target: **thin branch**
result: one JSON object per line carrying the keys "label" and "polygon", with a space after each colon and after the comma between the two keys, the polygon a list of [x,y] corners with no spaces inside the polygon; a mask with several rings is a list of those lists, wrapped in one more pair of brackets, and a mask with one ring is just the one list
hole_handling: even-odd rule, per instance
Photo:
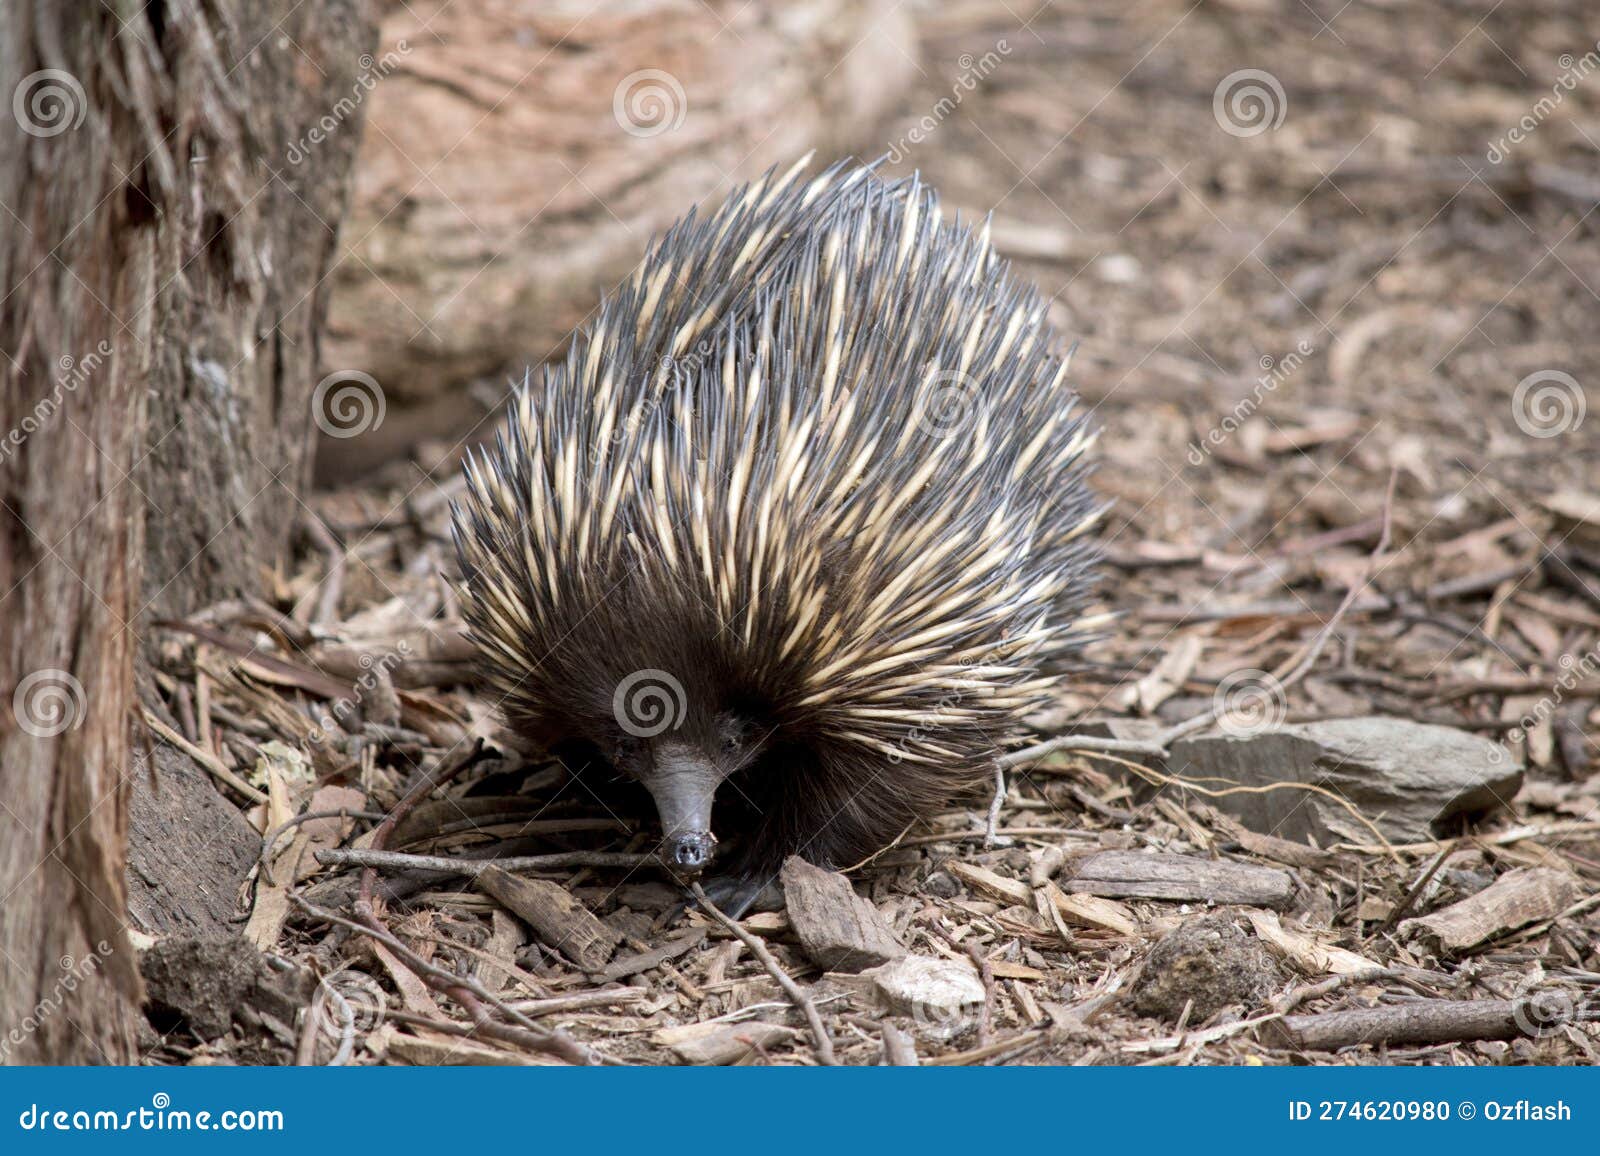
{"label": "thin branch", "polygon": [[833,1066],[837,1064],[832,1041],[817,1009],[810,997],[784,970],[762,941],[751,934],[712,903],[699,883],[693,883],[691,892],[703,909],[744,944],[763,965],[797,1007],[804,1013],[813,1034],[819,1061],[824,1065]]}

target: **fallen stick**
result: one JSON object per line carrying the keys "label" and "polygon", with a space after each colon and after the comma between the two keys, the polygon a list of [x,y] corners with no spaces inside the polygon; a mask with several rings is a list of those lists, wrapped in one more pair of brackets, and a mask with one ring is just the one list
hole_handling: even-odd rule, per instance
{"label": "fallen stick", "polygon": [[1305,1016],[1289,1016],[1261,1026],[1262,1042],[1309,1051],[1329,1052],[1359,1044],[1407,1045],[1482,1040],[1506,1040],[1534,1034],[1551,1018],[1531,1000],[1424,1000],[1401,1005],[1339,1011]]}
{"label": "fallen stick", "polygon": [[314,853],[320,863],[331,866],[353,866],[394,871],[424,870],[475,878],[492,867],[511,872],[578,867],[637,867],[659,862],[654,854],[615,852],[578,851],[484,860],[470,860],[450,857],[361,849],[329,849]]}
{"label": "fallen stick", "polygon": [[744,944],[761,963],[795,1005],[802,1010],[813,1034],[819,1061],[829,1067],[837,1064],[831,1038],[814,1003],[809,996],[781,966],[762,942],[715,906],[706,895],[700,884],[692,884],[692,894],[703,909]]}
{"label": "fallen stick", "polygon": [[166,742],[178,748],[203,767],[215,778],[255,803],[267,802],[267,796],[240,778],[214,755],[190,742],[184,736],[167,725],[146,709],[142,714],[147,725]]}

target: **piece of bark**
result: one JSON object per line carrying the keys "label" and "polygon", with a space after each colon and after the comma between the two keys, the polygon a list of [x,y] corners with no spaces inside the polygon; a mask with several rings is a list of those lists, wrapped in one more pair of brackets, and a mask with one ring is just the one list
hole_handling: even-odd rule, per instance
{"label": "piece of bark", "polygon": [[1373,843],[1373,831],[1351,813],[1351,807],[1393,842],[1427,841],[1462,816],[1473,817],[1502,808],[1519,790],[1523,768],[1504,746],[1466,731],[1394,718],[1367,717],[1291,725],[1238,737],[1225,735],[1186,739],[1173,744],[1168,770],[1180,777],[1258,787],[1281,782],[1314,785],[1346,800],[1292,787],[1212,798],[1209,802],[1254,830],[1298,843],[1310,838],[1321,846],[1336,842]]}
{"label": "piece of bark", "polygon": [[1472,1040],[1508,1040],[1527,1034],[1520,1024],[1533,1022],[1525,1000],[1422,1000],[1400,1005],[1347,1010],[1304,1016],[1290,1016],[1263,1024],[1260,1029],[1264,1043],[1310,1051],[1327,1052],[1358,1044],[1420,1045]]}
{"label": "piece of bark", "polygon": [[245,820],[237,807],[222,796],[204,771],[181,752],[157,743],[150,748],[154,765],[146,761],[145,750],[135,751],[132,771],[127,872],[129,914],[136,927],[159,936],[227,937],[237,935],[238,896],[260,853],[262,838]]}
{"label": "piece of bark", "polygon": [[550,881],[517,877],[497,867],[488,867],[474,878],[475,885],[490,895],[527,923],[544,944],[558,951],[583,971],[600,972],[622,939],[621,933],[595,917],[564,888]]}
{"label": "piece of bark", "polygon": [[1062,885],[1063,891],[1110,897],[1129,897],[1256,906],[1282,910],[1291,904],[1295,889],[1292,877],[1286,872],[1260,866],[1172,854],[1155,854],[1127,851],[1102,851],[1078,863],[1073,877]]}
{"label": "piece of bark", "polygon": [[968,961],[909,955],[875,969],[870,973],[876,992],[893,1013],[908,1015],[922,1024],[953,1028],[975,1018],[985,999],[985,989],[980,977]]}
{"label": "piece of bark", "polygon": [[817,149],[822,159],[882,151],[875,125],[916,81],[916,43],[910,12],[894,0],[813,0],[805,5],[749,4],[720,9],[687,0],[639,0],[598,9],[586,2],[489,6],[413,0],[386,11],[364,107],[372,126],[362,143],[344,255],[330,283],[330,334],[322,346],[323,373],[358,370],[380,383],[385,420],[337,443],[325,437],[318,471],[326,477],[348,476],[390,459],[421,437],[453,437],[470,429],[484,414],[462,385],[488,374],[482,389],[492,403],[506,394],[505,376],[544,362],[642,258],[648,239],[699,202],[718,203],[735,185]]}
{"label": "piece of bark", "polygon": [[890,1023],[883,1023],[881,1027],[885,1064],[889,1066],[920,1066],[913,1039]]}
{"label": "piece of bark", "polygon": [[473,966],[479,980],[490,993],[498,994],[512,984],[516,968],[515,959],[516,951],[523,943],[523,934],[515,919],[501,910],[492,911],[492,933],[483,952],[495,962],[479,958]]}
{"label": "piece of bark", "polygon": [[904,956],[908,952],[876,907],[856,894],[848,879],[842,874],[818,867],[797,856],[791,856],[783,865],[781,873],[789,921],[807,956],[826,971],[858,972]]}
{"label": "piece of bark", "polygon": [[1338,856],[1309,845],[1250,830],[1241,826],[1235,834],[1240,846],[1249,853],[1294,867],[1324,870],[1338,862]]}
{"label": "piece of bark", "polygon": [[1416,939],[1426,948],[1440,955],[1458,954],[1531,923],[1554,917],[1580,899],[1584,892],[1577,878],[1563,871],[1546,868],[1518,868],[1504,874],[1490,886],[1444,909],[1402,922],[1398,928],[1403,937]]}
{"label": "piece of bark", "polygon": [[541,1060],[536,1053],[522,1053],[494,1048],[462,1039],[438,1035],[415,1036],[396,1033],[387,1039],[387,1054],[400,1062],[418,1066],[545,1066],[546,1061]]}

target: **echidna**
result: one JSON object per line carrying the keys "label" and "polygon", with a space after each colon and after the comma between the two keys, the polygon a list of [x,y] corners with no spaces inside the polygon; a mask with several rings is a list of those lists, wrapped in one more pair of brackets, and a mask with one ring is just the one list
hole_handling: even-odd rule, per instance
{"label": "echidna", "polygon": [[654,242],[638,271],[573,339],[564,363],[517,390],[504,433],[467,465],[467,498],[455,516],[467,620],[513,727],[568,759],[598,759],[647,787],[659,811],[668,862],[698,874],[721,835],[739,834],[719,892],[742,906],[789,853],[844,867],[886,846],[914,820],[993,777],[994,757],[1094,624],[1081,616],[1091,592],[1096,511],[1081,459],[1092,441],[1037,292],[1017,279],[980,231],[942,221],[936,196],[915,177],[888,183],[867,167],[840,165],[807,182],[800,166],[746,185],[709,217],[691,213]]}

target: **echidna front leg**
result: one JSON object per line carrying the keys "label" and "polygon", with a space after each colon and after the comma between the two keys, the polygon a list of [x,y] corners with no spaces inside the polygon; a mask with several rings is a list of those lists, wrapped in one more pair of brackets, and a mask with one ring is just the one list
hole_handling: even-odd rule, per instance
{"label": "echidna front leg", "polygon": [[744,917],[771,880],[757,875],[723,875],[706,881],[702,887],[708,900],[726,915],[736,920]]}

